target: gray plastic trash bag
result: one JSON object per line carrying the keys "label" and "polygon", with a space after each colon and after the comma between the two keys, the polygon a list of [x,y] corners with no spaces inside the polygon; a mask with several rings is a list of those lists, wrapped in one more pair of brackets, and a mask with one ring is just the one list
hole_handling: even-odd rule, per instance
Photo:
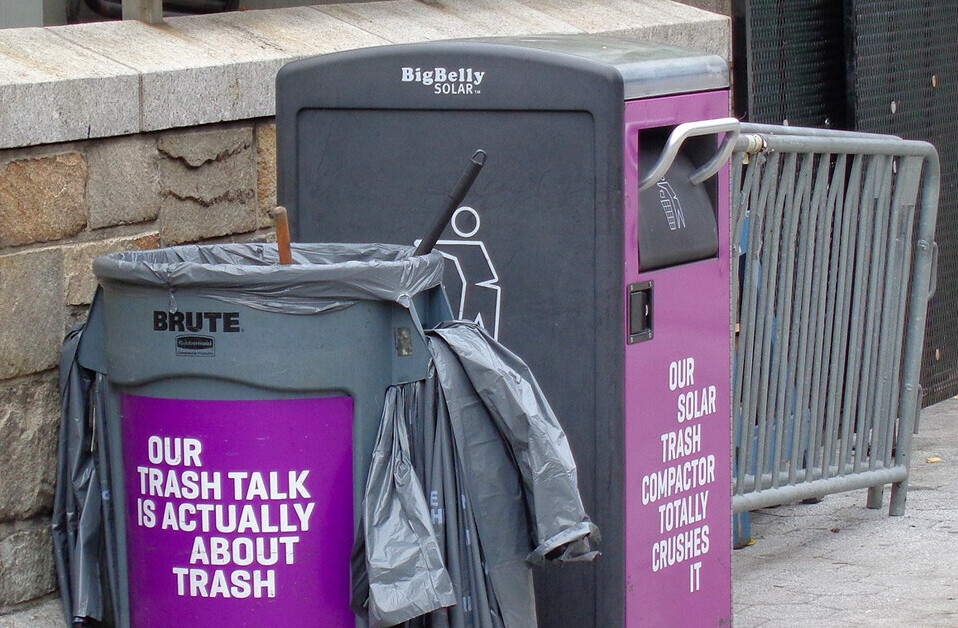
{"label": "gray plastic trash bag", "polygon": [[88,397],[93,374],[82,368],[76,360],[77,351],[82,331],[78,327],[68,335],[61,353],[60,371],[61,417],[57,488],[52,521],[54,545],[62,600],[65,614],[71,623],[76,618],[102,619],[104,610],[100,571],[101,519],[100,486],[91,441],[93,432]]}
{"label": "gray plastic trash bag", "polygon": [[367,485],[377,489],[367,492],[362,508],[363,530],[366,542],[366,566],[368,577],[368,618],[371,628],[392,626],[456,602],[450,578],[443,565],[440,550],[430,519],[430,513],[409,455],[409,444],[403,414],[403,387],[392,387],[387,391],[382,421],[371,461]]}
{"label": "gray plastic trash bag", "polygon": [[117,616],[118,580],[109,458],[109,438],[104,427],[107,417],[116,412],[108,385],[103,375],[83,363],[82,354],[98,363],[97,332],[93,333],[93,347],[88,341],[89,329],[100,322],[96,298],[87,323],[68,334],[61,352],[60,370],[61,420],[56,488],[52,525],[54,552],[62,603],[67,623],[94,621],[109,621]]}
{"label": "gray plastic trash bag", "polygon": [[447,415],[458,461],[463,471],[463,491],[469,508],[468,513],[478,534],[478,544],[481,550],[484,578],[491,587],[498,606],[496,610],[506,628],[518,628],[536,625],[536,618],[532,572],[526,559],[534,545],[534,537],[519,474],[508,447],[483,403],[472,387],[456,357],[443,342],[430,337],[430,347],[436,366],[436,376],[442,388],[444,406],[442,410]]}
{"label": "gray plastic trash bag", "polygon": [[293,265],[278,265],[276,244],[249,243],[220,245],[187,245],[147,251],[134,251],[106,255],[95,260],[93,269],[99,281],[115,290],[135,291],[139,288],[168,287],[171,292],[171,311],[175,311],[175,289],[201,290],[204,297],[266,311],[300,314],[313,314],[347,307],[355,300],[364,299],[393,301],[407,308],[411,306],[411,297],[440,284],[443,271],[441,253],[435,252],[421,256],[412,256],[413,247],[385,244],[346,244],[332,243],[292,245]]}
{"label": "gray plastic trash bag", "polygon": [[[546,559],[565,561],[593,560],[598,554],[591,545],[598,540],[598,530],[585,513],[578,490],[575,464],[564,433],[527,366],[475,324],[456,322],[431,332],[428,338],[435,370],[427,380],[390,388],[383,423],[401,415],[408,428],[408,457],[422,486],[422,501],[428,505],[429,520],[457,596],[457,605],[437,610],[408,623],[409,627],[452,628],[528,628],[537,625],[531,565]],[[378,578],[394,586],[406,573],[405,568],[390,569],[385,562],[378,573],[362,572],[362,561],[354,561],[353,590],[373,589]],[[388,556],[389,536],[369,534],[367,525],[365,539],[357,539],[356,551],[378,556]],[[392,498],[387,487],[371,470],[366,489],[366,502]],[[396,506],[388,511],[402,517]],[[370,617],[374,602],[369,594]]]}
{"label": "gray plastic trash bag", "polygon": [[[407,393],[406,418],[409,428],[411,447],[416,472],[422,478],[430,509],[431,519],[443,551],[443,557],[458,597],[457,605],[434,612],[428,616],[406,624],[411,628],[500,628],[504,626],[500,607],[487,572],[487,563],[483,555],[472,505],[466,494],[465,472],[457,454],[443,392],[432,375],[424,382],[406,385]],[[534,615],[527,615],[528,620],[534,621]],[[531,596],[532,590],[522,590]]]}
{"label": "gray plastic trash bag", "polygon": [[[595,556],[590,540],[599,541],[598,529],[587,516],[578,490],[576,466],[565,434],[529,368],[521,359],[496,341],[481,327],[473,323],[457,322],[441,326],[433,332],[450,348],[468,379],[468,384],[443,380],[444,374],[453,370],[450,361],[446,358],[447,369],[440,368],[438,356],[442,356],[435,341],[431,339],[430,346],[448,398],[451,388],[460,391],[474,390],[493,419],[521,474],[524,497],[533,515],[535,547],[528,560],[536,564],[544,558],[561,561],[592,560]],[[449,402],[450,412],[456,407],[473,408],[475,402],[470,398],[467,404]]]}

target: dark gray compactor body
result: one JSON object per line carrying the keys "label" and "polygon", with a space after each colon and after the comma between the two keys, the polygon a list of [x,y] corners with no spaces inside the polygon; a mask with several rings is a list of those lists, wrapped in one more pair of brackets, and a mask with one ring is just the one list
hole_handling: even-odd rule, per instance
{"label": "dark gray compactor body", "polygon": [[[708,520],[714,549],[702,568],[712,593],[689,593],[688,564],[653,571],[649,548],[664,541],[652,504],[633,503],[626,486],[667,465],[652,447],[675,425],[675,392],[667,389],[670,362],[692,356],[701,380],[728,379],[728,290],[727,173],[700,186],[690,186],[686,175],[716,154],[717,136],[701,137],[685,144],[667,185],[653,186],[651,197],[639,196],[637,182],[676,124],[728,116],[728,71],[722,58],[667,46],[588,36],[545,36],[387,46],[325,55],[285,65],[277,79],[278,202],[288,208],[295,240],[312,241],[372,239],[414,244],[429,224],[470,155],[479,148],[488,154],[483,170],[436,246],[446,259],[444,282],[455,316],[479,322],[530,365],[567,433],[579,470],[579,484],[586,508],[602,532],[601,556],[594,564],[546,567],[535,575],[539,625],[551,627],[662,625],[675,607],[720,623],[730,618],[730,557],[720,550],[729,526],[716,493],[727,492],[727,469],[714,479],[714,521]],[[710,423],[703,441],[729,467],[728,417]],[[637,310],[651,303],[654,283],[656,324]],[[690,318],[701,311],[715,313],[707,325]],[[653,395],[666,410],[650,410]],[[669,214],[681,204],[685,214]]]}

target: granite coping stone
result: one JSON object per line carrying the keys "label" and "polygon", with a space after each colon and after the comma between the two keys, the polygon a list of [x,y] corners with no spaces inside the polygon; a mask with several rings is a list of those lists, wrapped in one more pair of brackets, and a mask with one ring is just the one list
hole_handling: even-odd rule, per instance
{"label": "granite coping stone", "polygon": [[50,28],[24,28],[0,30],[0,148],[41,144],[135,132],[139,130],[139,78],[135,70],[60,37]]}
{"label": "granite coping stone", "polygon": [[171,18],[156,26],[130,20],[53,27],[0,30],[0,149],[121,135],[274,115],[275,74],[284,63],[316,54],[394,43],[472,37],[554,33],[615,33],[638,40],[665,39],[667,43],[695,41],[706,51],[729,57],[729,18],[665,0],[599,0],[587,4],[564,0],[448,0],[433,4],[404,0],[387,0],[378,2],[302,7]]}
{"label": "granite coping stone", "polygon": [[387,0],[379,2],[335,5],[315,7],[318,11],[368,31],[392,43],[401,43],[490,36],[511,36],[536,33],[579,33],[583,31],[544,11],[550,2],[540,2],[533,5],[510,1],[487,0],[449,1],[439,5],[397,0]]}

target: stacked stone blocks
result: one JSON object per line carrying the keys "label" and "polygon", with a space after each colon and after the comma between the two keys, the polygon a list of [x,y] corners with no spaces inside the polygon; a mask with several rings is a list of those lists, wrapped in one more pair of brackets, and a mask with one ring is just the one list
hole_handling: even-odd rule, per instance
{"label": "stacked stone blocks", "polygon": [[53,502],[60,405],[57,370],[61,343],[66,332],[84,317],[97,285],[91,269],[94,258],[112,252],[207,241],[263,240],[269,236],[269,212],[275,204],[275,128],[270,120],[266,119],[0,151],[0,428],[0,552],[0,608],[35,598],[56,589],[49,521]]}

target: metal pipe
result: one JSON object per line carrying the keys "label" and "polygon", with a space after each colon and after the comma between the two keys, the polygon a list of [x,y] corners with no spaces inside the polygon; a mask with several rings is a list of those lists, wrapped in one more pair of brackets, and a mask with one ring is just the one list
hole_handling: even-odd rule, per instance
{"label": "metal pipe", "polygon": [[[899,440],[896,453],[898,462],[908,469],[910,465],[913,430],[917,418],[920,395],[919,379],[933,257],[933,246],[940,189],[940,162],[938,154],[931,144],[919,143],[924,145],[927,161],[922,186],[922,203],[919,215],[918,238],[916,247],[914,280],[910,306],[911,318],[909,322],[904,351],[903,393],[899,408]],[[889,514],[893,516],[902,516],[904,512],[908,483],[907,473],[905,478],[892,486]]]}
{"label": "metal pipe", "polygon": [[834,493],[866,488],[877,487],[904,481],[909,471],[902,465],[891,468],[844,475],[784,486],[771,490],[733,495],[733,513],[739,513],[782,504],[795,502]]}
{"label": "metal pipe", "polygon": [[733,491],[736,512],[859,488],[869,488],[869,507],[879,507],[883,485],[893,484],[889,515],[902,515],[907,490],[912,438],[920,409],[918,378],[927,304],[934,278],[935,250],[934,236],[940,180],[939,156],[931,144],[889,136],[744,124],[735,149],[748,168],[737,174],[735,196],[739,230],[746,215],[750,223],[745,272],[740,288],[742,300],[734,386],[736,463]]}
{"label": "metal pipe", "polygon": [[418,256],[430,253],[433,249],[457,208],[473,185],[486,160],[486,153],[479,148],[474,154],[447,197],[441,211],[414,251],[414,255]]}
{"label": "metal pipe", "polygon": [[[203,14],[235,11],[238,7],[239,0],[164,0],[162,4],[166,15],[170,12],[179,12],[195,14]],[[122,19],[122,0],[85,0],[87,6],[93,11],[101,16],[116,19]],[[71,3],[79,4],[79,0],[71,0]],[[68,4],[68,16],[70,9]]]}
{"label": "metal pipe", "polygon": [[740,126],[741,135],[750,134],[783,135],[791,135],[803,137],[833,137],[888,138],[901,139],[897,136],[883,135],[865,132],[801,127],[783,126],[743,122]]}
{"label": "metal pipe", "polygon": [[[807,468],[800,471],[797,476],[799,480],[797,484],[815,482],[828,479],[837,478],[869,472],[886,471],[890,469],[902,469],[901,465],[894,464],[882,465],[874,469],[869,469],[866,464],[855,465],[850,462],[841,467],[834,465],[827,467],[816,466]],[[787,471],[779,471],[775,472],[766,472],[759,475],[747,475],[743,487],[748,492],[765,492],[772,493],[778,489],[773,486],[776,481],[774,475],[779,475],[783,480],[787,475]]]}
{"label": "metal pipe", "polygon": [[[929,157],[929,149],[934,152],[934,147],[926,142],[914,140],[900,140],[886,136],[868,137],[863,134],[852,134],[847,137],[816,135],[806,137],[794,135],[761,135],[767,145],[765,152],[771,153],[775,152],[796,153],[808,152],[825,153],[842,153],[854,155],[915,156]],[[736,141],[735,152],[744,152],[752,140],[743,134]]]}
{"label": "metal pipe", "polygon": [[[813,371],[812,387],[809,408],[812,416],[811,437],[812,457],[807,463],[813,466],[824,464],[823,445],[825,445],[823,438],[826,422],[824,417],[828,396],[828,370],[825,366],[825,357],[831,353],[831,326],[836,289],[835,282],[817,280],[817,285],[815,322],[815,346],[812,361],[818,372]],[[840,207],[839,200],[843,194],[847,160],[845,154],[836,155],[834,164],[829,160],[824,163],[833,168],[833,173],[826,184],[828,189],[828,197],[821,210],[820,221],[821,226],[815,245],[818,252],[813,276],[818,278],[825,277],[828,270],[832,268],[833,258],[829,254],[830,244],[835,238],[833,224]]]}
{"label": "metal pipe", "polygon": [[718,172],[728,159],[733,151],[738,137],[739,121],[735,118],[723,118],[713,120],[699,121],[680,124],[673,129],[657,162],[639,182],[638,187],[640,191],[647,189],[667,173],[684,142],[692,137],[725,133],[725,137],[717,152],[711,160],[691,175],[690,182],[696,186]]}

